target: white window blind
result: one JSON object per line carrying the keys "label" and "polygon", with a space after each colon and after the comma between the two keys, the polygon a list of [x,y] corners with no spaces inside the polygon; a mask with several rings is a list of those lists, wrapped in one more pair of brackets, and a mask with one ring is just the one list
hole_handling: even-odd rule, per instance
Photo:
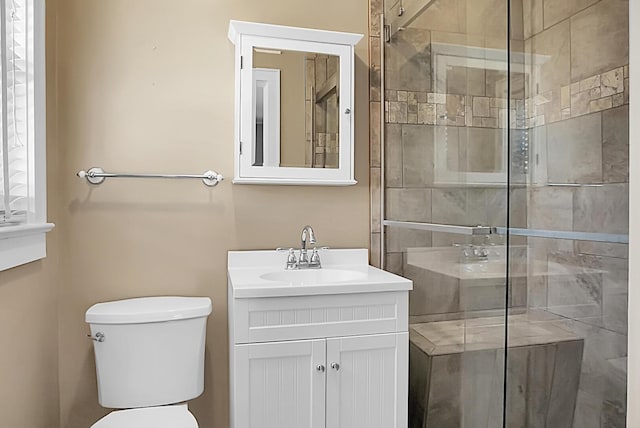
{"label": "white window blind", "polygon": [[1,56],[0,71],[2,85],[0,109],[1,144],[0,151],[0,227],[28,222],[35,209],[35,184],[33,179],[34,165],[34,42],[34,17],[33,0],[0,0],[0,52]]}

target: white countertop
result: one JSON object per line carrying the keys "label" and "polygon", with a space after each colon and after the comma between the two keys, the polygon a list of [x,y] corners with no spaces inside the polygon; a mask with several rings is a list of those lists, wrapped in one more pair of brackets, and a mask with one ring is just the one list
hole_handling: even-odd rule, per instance
{"label": "white countertop", "polygon": [[[337,282],[329,281],[315,282],[307,284],[292,282],[266,280],[260,277],[268,273],[285,271],[287,252],[265,251],[231,251],[228,255],[228,275],[231,293],[233,298],[277,297],[359,293],[405,291],[413,289],[412,281],[394,274],[373,267],[368,264],[368,249],[330,249],[319,252],[323,268],[327,273],[333,270],[343,270],[360,273],[356,279]],[[300,252],[296,249],[296,258]]]}

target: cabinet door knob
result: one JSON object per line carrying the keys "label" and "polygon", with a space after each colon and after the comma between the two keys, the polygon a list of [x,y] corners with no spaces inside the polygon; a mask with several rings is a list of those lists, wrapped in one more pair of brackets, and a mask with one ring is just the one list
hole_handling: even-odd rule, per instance
{"label": "cabinet door knob", "polygon": [[335,362],[332,362],[331,364],[331,368],[336,370],[337,372],[340,368],[340,367],[339,363]]}
{"label": "cabinet door knob", "polygon": [[325,366],[323,365],[317,365],[316,368],[316,370],[320,372],[324,372],[325,370]]}

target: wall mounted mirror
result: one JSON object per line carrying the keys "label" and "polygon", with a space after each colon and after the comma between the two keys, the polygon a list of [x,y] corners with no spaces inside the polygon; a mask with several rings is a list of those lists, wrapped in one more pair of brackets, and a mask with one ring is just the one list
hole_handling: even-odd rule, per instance
{"label": "wall mounted mirror", "polygon": [[363,35],[235,21],[230,21],[229,38],[236,46],[236,157],[234,183],[257,184],[345,185],[355,184],[354,175],[353,112],[354,46]]}

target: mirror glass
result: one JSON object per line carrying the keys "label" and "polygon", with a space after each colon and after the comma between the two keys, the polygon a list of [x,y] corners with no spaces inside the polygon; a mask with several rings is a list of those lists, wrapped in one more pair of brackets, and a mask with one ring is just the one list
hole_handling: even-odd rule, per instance
{"label": "mirror glass", "polygon": [[339,168],[339,91],[340,63],[339,56],[297,51],[277,50],[254,47],[253,52],[254,128],[255,129],[252,166],[311,168]]}

